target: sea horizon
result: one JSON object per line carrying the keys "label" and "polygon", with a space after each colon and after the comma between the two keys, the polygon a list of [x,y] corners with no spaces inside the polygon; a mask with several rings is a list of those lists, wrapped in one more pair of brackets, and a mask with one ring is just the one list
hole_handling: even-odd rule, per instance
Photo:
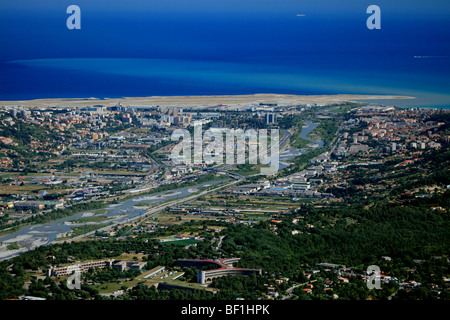
{"label": "sea horizon", "polygon": [[449,108],[450,104],[450,53],[448,14],[450,8],[441,2],[424,6],[417,2],[379,0],[377,4],[381,9],[381,29],[369,30],[366,24],[369,16],[366,12],[368,4],[353,0],[338,4],[329,0],[320,5],[316,2],[306,1],[300,5],[295,1],[270,2],[240,1],[202,3],[173,0],[178,6],[152,2],[145,3],[132,0],[128,3],[116,3],[107,7],[91,1],[81,0],[77,3],[82,10],[81,30],[69,30],[66,25],[66,4],[45,0],[38,3],[29,4],[26,11],[18,4],[5,4],[0,12],[0,38],[4,41],[0,55],[0,101],[44,98],[119,97],[206,95],[223,95],[267,93],[310,95],[349,94],[374,94],[414,96],[414,100],[395,101],[396,106]]}
{"label": "sea horizon", "polygon": [[[406,87],[405,80],[402,88],[387,86],[383,83],[368,80],[357,75],[357,70],[348,70],[345,77],[338,75],[339,70],[325,69],[322,75],[317,75],[317,69],[308,69],[298,63],[292,66],[270,63],[229,62],[176,59],[96,58],[58,58],[56,59],[39,59],[13,60],[0,63],[0,71],[10,76],[2,77],[4,83],[8,79],[8,83],[0,89],[0,101],[13,101],[43,99],[86,99],[94,97],[98,99],[110,99],[127,97],[220,95],[277,94],[308,95],[334,95],[338,94],[411,96],[416,99],[395,99],[368,101],[376,104],[406,107],[450,108],[450,95],[441,92],[419,91]],[[18,88],[16,81],[23,81],[24,78],[34,83],[31,90],[8,90],[8,88]],[[405,75],[397,75],[397,79],[403,77]]]}

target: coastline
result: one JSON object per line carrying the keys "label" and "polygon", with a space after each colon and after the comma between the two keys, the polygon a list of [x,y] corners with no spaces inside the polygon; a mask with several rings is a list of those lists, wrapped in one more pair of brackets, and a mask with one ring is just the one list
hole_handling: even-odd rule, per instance
{"label": "coastline", "polygon": [[101,105],[106,106],[114,106],[119,104],[128,105],[188,106],[200,109],[204,108],[221,106],[224,110],[231,105],[244,107],[245,105],[258,103],[271,104],[275,103],[282,104],[328,104],[350,102],[361,102],[361,100],[376,100],[415,99],[415,97],[407,96],[385,95],[370,95],[348,94],[326,95],[300,95],[278,94],[254,94],[250,95],[216,95],[194,96],[161,96],[139,97],[107,98],[102,99],[96,98],[69,98],[47,99],[22,100],[8,101],[0,101],[0,105],[5,106],[40,107],[68,107]]}

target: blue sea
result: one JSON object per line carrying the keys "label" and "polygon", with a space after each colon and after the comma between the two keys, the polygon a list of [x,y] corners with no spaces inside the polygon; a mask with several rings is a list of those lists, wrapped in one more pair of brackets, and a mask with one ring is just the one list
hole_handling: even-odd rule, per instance
{"label": "blue sea", "polygon": [[326,10],[312,4],[304,8],[294,1],[280,1],[286,5],[275,6],[273,1],[258,2],[263,7],[256,13],[245,7],[221,11],[215,7],[202,10],[170,10],[159,7],[156,13],[149,5],[142,10],[118,8],[103,11],[87,1],[79,1],[82,9],[82,30],[68,30],[65,25],[67,1],[62,1],[38,13],[30,9],[18,10],[14,5],[4,6],[0,12],[0,38],[2,45],[0,52],[0,100],[18,100],[44,98],[109,98],[143,96],[188,95],[225,95],[267,93],[294,94],[379,94],[413,96],[415,100],[388,100],[381,103],[400,106],[450,107],[450,27],[447,16],[442,10],[405,12],[389,2],[382,1],[382,30],[369,30],[366,26],[366,9],[368,4],[358,0],[350,9],[342,11]]}

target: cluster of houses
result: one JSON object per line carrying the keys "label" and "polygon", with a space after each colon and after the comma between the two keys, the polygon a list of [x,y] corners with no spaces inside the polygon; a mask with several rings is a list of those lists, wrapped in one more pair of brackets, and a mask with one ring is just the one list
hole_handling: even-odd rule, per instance
{"label": "cluster of houses", "polygon": [[[355,110],[356,119],[350,119],[345,124],[345,130],[340,138],[335,153],[338,156],[347,156],[363,152],[363,153],[371,151],[373,146],[384,146],[382,151],[395,153],[410,150],[439,149],[443,143],[448,143],[448,137],[442,137],[436,133],[438,128],[446,123],[441,122],[427,121],[427,117],[430,111],[425,109],[403,110],[399,110],[389,107],[379,107],[369,106]],[[368,127],[360,131],[349,133],[362,124]]]}

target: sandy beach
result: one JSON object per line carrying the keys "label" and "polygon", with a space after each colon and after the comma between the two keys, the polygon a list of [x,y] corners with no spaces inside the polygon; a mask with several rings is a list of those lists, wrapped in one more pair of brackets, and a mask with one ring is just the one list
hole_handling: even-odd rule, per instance
{"label": "sandy beach", "polygon": [[414,99],[414,97],[405,96],[383,95],[353,95],[349,94],[331,95],[297,95],[275,94],[255,94],[253,95],[229,95],[185,96],[162,96],[140,97],[129,97],[109,99],[86,98],[60,99],[43,99],[16,101],[0,101],[0,105],[5,106],[42,107],[87,106],[101,105],[106,106],[114,106],[120,103],[125,106],[129,105],[140,106],[173,106],[188,107],[202,109],[221,105],[224,110],[228,107],[236,107],[259,103],[286,105],[313,104],[328,104],[348,102],[356,102],[362,100],[409,99]]}

